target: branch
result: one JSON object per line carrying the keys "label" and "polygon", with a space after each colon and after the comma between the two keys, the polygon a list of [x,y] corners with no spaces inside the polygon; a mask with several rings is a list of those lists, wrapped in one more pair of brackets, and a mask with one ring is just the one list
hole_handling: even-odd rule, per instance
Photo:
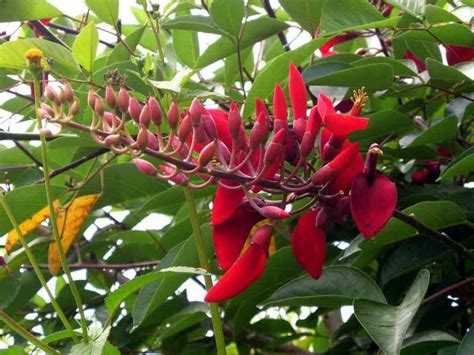
{"label": "branch", "polygon": [[419,233],[427,235],[437,240],[442,242],[460,254],[474,261],[474,253],[467,248],[463,245],[457,242],[445,233],[439,232],[429,227],[420,221],[410,215],[405,214],[398,210],[395,210],[392,216],[415,228]]}
{"label": "branch", "polygon": [[474,277],[470,277],[451,285],[431,295],[423,300],[422,304],[428,303],[437,298],[456,289],[474,282]]}
{"label": "branch", "polygon": [[[73,34],[75,35],[79,34],[79,31],[76,30],[71,28],[54,23],[48,23],[47,26],[50,27],[57,29],[69,34]],[[114,48],[116,46],[115,45],[100,39],[99,38],[99,42],[110,48]]]}
{"label": "branch", "polygon": [[[17,133],[5,131],[2,129],[0,129],[0,141],[4,140],[23,141],[37,141],[41,140],[40,136],[39,134],[29,133]],[[54,135],[56,136],[46,137],[47,142],[48,141],[53,140],[57,138],[64,137],[76,137],[73,135]]]}
{"label": "branch", "polygon": [[[269,0],[262,0],[262,4],[269,16],[269,17],[274,18],[276,18],[275,12],[274,12],[273,8],[272,8]],[[280,41],[286,51],[288,51],[290,50],[288,42],[285,35],[283,31],[277,34]]]}
{"label": "branch", "polygon": [[[78,263],[69,265],[70,269],[80,270],[81,269],[109,270],[115,270],[136,269],[156,266],[160,264],[160,260],[154,260],[152,261],[146,261],[133,263],[113,264],[91,263]],[[23,264],[22,267],[26,269],[32,269],[32,265],[28,264]],[[39,267],[43,269],[48,269],[48,264],[39,264]]]}

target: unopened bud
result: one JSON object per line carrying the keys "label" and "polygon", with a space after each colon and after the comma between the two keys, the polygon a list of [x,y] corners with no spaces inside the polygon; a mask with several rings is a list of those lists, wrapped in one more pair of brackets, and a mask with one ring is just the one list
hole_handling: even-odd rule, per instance
{"label": "unopened bud", "polygon": [[152,176],[156,176],[157,172],[157,170],[154,166],[154,165],[147,161],[142,159],[134,159],[133,161],[136,167],[142,172],[147,175]]}
{"label": "unopened bud", "polygon": [[200,153],[198,160],[198,165],[202,167],[206,166],[212,159],[214,155],[216,148],[216,142],[212,141],[203,148]]}
{"label": "unopened bud", "polygon": [[319,211],[316,216],[315,224],[317,229],[322,229],[326,228],[329,223],[331,219],[331,214],[327,207],[322,207]]}
{"label": "unopened bud", "polygon": [[140,116],[142,109],[141,105],[135,97],[130,97],[128,110],[130,115],[135,122],[139,123],[140,121]]}
{"label": "unopened bud", "polygon": [[216,154],[219,160],[221,160],[225,162],[229,162],[231,154],[228,148],[222,141],[218,140],[217,143],[217,150]]}
{"label": "unopened bud", "polygon": [[311,132],[306,132],[304,133],[300,146],[300,153],[303,158],[306,158],[311,152],[314,146],[316,138],[316,135]]}
{"label": "unopened bud", "polygon": [[190,116],[188,115],[182,120],[178,130],[178,137],[180,141],[184,143],[191,132],[192,131],[191,120]]}
{"label": "unopened bud", "polygon": [[303,118],[298,118],[300,119],[296,119],[293,124],[293,130],[296,138],[298,142],[301,142],[303,138],[303,136],[306,130],[307,121]]}
{"label": "unopened bud", "polygon": [[140,124],[140,126],[136,141],[137,146],[140,150],[144,150],[147,146],[148,142],[148,131],[146,127],[142,124]]}
{"label": "unopened bud", "polygon": [[56,102],[57,100],[57,94],[55,89],[54,89],[49,85],[47,85],[45,89],[45,95],[49,101]]}
{"label": "unopened bud", "polygon": [[202,115],[201,117],[204,129],[207,136],[210,140],[214,140],[218,137],[217,128],[215,123],[213,119],[208,115]]}
{"label": "unopened bud", "polygon": [[40,108],[45,111],[48,115],[50,117],[54,117],[54,112],[50,106],[45,103],[41,103]]}
{"label": "unopened bud", "polygon": [[74,98],[74,101],[70,107],[68,112],[70,116],[74,116],[78,114],[80,110],[80,104],[78,99],[76,98]]}
{"label": "unopened bud", "polygon": [[61,88],[60,87],[59,92],[57,96],[57,100],[58,100],[60,104],[62,104],[66,103],[66,95],[63,88]]}
{"label": "unopened bud", "polygon": [[265,206],[260,209],[260,213],[263,217],[271,219],[284,219],[289,217],[290,215],[288,212],[278,207],[274,206]]}
{"label": "unopened bud", "polygon": [[159,143],[157,138],[156,135],[149,131],[148,132],[148,139],[147,148],[151,149],[152,150],[159,150]]}
{"label": "unopened bud", "polygon": [[120,134],[112,134],[108,136],[104,139],[105,144],[109,146],[113,146],[119,143],[121,139],[121,138]]}
{"label": "unopened bud", "polygon": [[127,91],[124,87],[121,87],[118,94],[118,98],[117,102],[119,110],[123,113],[127,112],[128,111],[129,103],[129,95]]}
{"label": "unopened bud", "polygon": [[52,130],[50,130],[46,128],[41,128],[39,131],[40,135],[44,136],[45,137],[51,137],[53,135],[51,131]]}
{"label": "unopened bud", "polygon": [[105,92],[105,98],[108,105],[111,109],[115,109],[116,105],[117,105],[117,101],[115,93],[112,87],[111,86],[107,86]]}
{"label": "unopened bud", "polygon": [[237,139],[239,136],[242,124],[242,120],[239,112],[237,111],[230,111],[228,115],[228,126],[229,132],[231,136],[233,139]]}
{"label": "unopened bud", "polygon": [[93,110],[95,109],[95,103],[97,96],[97,95],[94,91],[90,90],[89,89],[87,101],[90,108]]}
{"label": "unopened bud", "polygon": [[273,226],[269,224],[265,224],[257,228],[251,239],[251,243],[258,245],[260,247],[266,251],[268,251],[268,250],[271,240],[273,230]]}
{"label": "unopened bud", "polygon": [[167,121],[170,128],[170,129],[175,130],[177,127],[179,120],[179,107],[178,105],[174,100],[169,107],[167,115]]}
{"label": "unopened bud", "polygon": [[275,134],[272,140],[265,150],[264,158],[264,162],[265,166],[269,166],[281,159],[282,154],[283,150],[283,146],[282,141],[284,141],[286,134],[285,130],[281,130]]}
{"label": "unopened bud", "polygon": [[280,131],[281,130],[288,130],[288,124],[287,120],[279,119],[275,119],[274,122],[274,132],[276,133]]}
{"label": "unopened bud", "polygon": [[147,104],[146,103],[142,109],[139,119],[139,123],[144,125],[147,127],[148,127],[151,121],[151,117],[149,105]]}
{"label": "unopened bud", "polygon": [[74,101],[74,94],[71,86],[69,82],[65,81],[63,85],[63,88],[66,102],[71,103]]}
{"label": "unopened bud", "polygon": [[37,111],[38,116],[42,119],[48,119],[52,117],[47,111],[41,108],[38,108]]}
{"label": "unopened bud", "polygon": [[169,179],[169,180],[178,185],[185,186],[187,186],[189,180],[188,180],[187,176],[180,172],[176,174],[174,174],[174,169],[170,167],[162,165],[160,165],[160,168],[165,174],[170,175],[175,175]]}
{"label": "unopened bud", "polygon": [[249,145],[252,150],[256,149],[259,145],[264,145],[268,138],[268,127],[266,124],[266,120],[265,113],[261,112],[258,117],[251,131]]}
{"label": "unopened bud", "polygon": [[329,182],[336,178],[338,174],[337,170],[333,169],[328,163],[321,168],[313,175],[312,180],[313,185],[318,186],[324,185]]}
{"label": "unopened bud", "polygon": [[151,121],[158,127],[161,125],[162,116],[161,111],[161,109],[155,97],[150,97],[148,101],[148,106],[149,108]]}
{"label": "unopened bud", "polygon": [[96,97],[94,104],[94,110],[96,114],[100,117],[104,116],[105,108],[101,98],[100,97]]}
{"label": "unopened bud", "polygon": [[201,120],[201,105],[198,99],[196,97],[192,102],[189,112],[190,117],[191,119],[191,123],[193,127],[197,127],[200,126]]}
{"label": "unopened bud", "polygon": [[201,144],[205,144],[208,140],[206,133],[203,127],[197,127],[194,129],[196,141]]}

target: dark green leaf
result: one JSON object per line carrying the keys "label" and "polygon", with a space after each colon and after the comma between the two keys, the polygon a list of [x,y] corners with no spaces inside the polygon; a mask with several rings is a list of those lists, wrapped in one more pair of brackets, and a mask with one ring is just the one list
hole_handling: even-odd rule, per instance
{"label": "dark green leaf", "polygon": [[468,332],[467,332],[462,340],[461,344],[458,349],[457,355],[470,355],[473,353],[474,349],[474,328],[471,324],[471,326]]}
{"label": "dark green leaf", "polygon": [[119,0],[86,0],[87,6],[100,18],[104,21],[113,26],[115,26],[118,20],[119,8]]}
{"label": "dark green leaf", "polygon": [[56,17],[62,15],[61,11],[44,0],[1,0],[0,22],[20,21],[31,20],[40,20],[40,19]]}
{"label": "dark green leaf", "polygon": [[15,299],[21,287],[19,279],[20,275],[18,271],[16,272],[7,274],[0,279],[0,310],[2,310],[11,304]]}
{"label": "dark green leaf", "polygon": [[197,33],[188,31],[178,30],[173,30],[172,33],[172,41],[174,50],[177,57],[180,62],[185,65],[191,68],[194,67],[199,56],[199,43]]}
{"label": "dark green leaf", "polygon": [[388,57],[368,57],[357,60],[353,61],[350,63],[355,66],[361,66],[371,64],[388,64],[392,66],[394,73],[394,75],[406,77],[411,77],[416,75],[416,72],[411,69],[407,64],[407,61],[398,60]]}
{"label": "dark green leaf", "polygon": [[427,21],[431,24],[451,22],[461,22],[459,18],[450,12],[445,10],[438,6],[427,4],[425,8],[425,17]]}
{"label": "dark green leaf", "polygon": [[426,63],[427,69],[432,80],[454,81],[458,82],[461,81],[472,80],[467,76],[463,74],[463,73],[452,66],[445,66],[440,62],[430,58],[427,58]]}
{"label": "dark green leaf", "polygon": [[245,10],[243,0],[214,0],[210,8],[210,14],[216,24],[222,29],[233,35],[238,36],[240,32],[242,24],[243,19],[245,14]]}
{"label": "dark green leaf", "polygon": [[402,147],[413,147],[445,141],[454,137],[457,135],[457,120],[455,116],[449,116],[444,119],[439,121],[412,139],[399,141]]}
{"label": "dark green leaf", "polygon": [[451,335],[442,331],[432,330],[418,333],[406,339],[403,343],[401,351],[401,355],[417,355],[423,353],[433,353],[439,350],[459,343],[459,340]]}
{"label": "dark green leaf", "polygon": [[140,27],[125,38],[124,42],[128,45],[126,46],[122,43],[118,44],[112,51],[109,56],[106,63],[107,66],[116,63],[130,60],[131,55],[130,50],[134,51],[138,45],[147,26]]}
{"label": "dark green leaf", "polygon": [[429,281],[429,272],[426,270],[421,270],[412,284],[401,304],[397,307],[368,300],[360,299],[354,301],[354,310],[356,317],[370,336],[387,355],[395,355],[399,354],[410,323],[422,301],[428,287]]}
{"label": "dark green leaf", "polygon": [[452,178],[459,175],[468,174],[474,171],[474,146],[465,151],[459,156],[455,159],[445,168],[441,174],[441,180]]}
{"label": "dark green leaf", "polygon": [[285,10],[291,17],[293,19],[307,31],[312,35],[314,34],[319,25],[321,16],[322,8],[324,4],[325,0],[280,0],[280,3]]}

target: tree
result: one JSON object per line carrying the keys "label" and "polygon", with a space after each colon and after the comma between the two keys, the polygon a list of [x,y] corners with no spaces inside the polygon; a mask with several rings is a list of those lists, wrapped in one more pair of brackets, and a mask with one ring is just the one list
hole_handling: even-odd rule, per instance
{"label": "tree", "polygon": [[[11,353],[113,354],[143,352],[186,353],[297,353],[392,354],[473,353],[473,192],[474,151],[472,147],[474,38],[470,25],[471,1],[263,0],[170,1],[157,4],[142,0],[128,9],[117,0],[87,0],[88,14],[72,17],[43,0],[5,0],[1,7],[0,22],[21,24],[13,33],[3,32],[0,47],[0,83],[5,125],[1,132],[0,165],[5,177],[0,198],[0,231],[6,235],[0,282],[0,325]],[[135,24],[121,22],[123,11],[133,11]]]}

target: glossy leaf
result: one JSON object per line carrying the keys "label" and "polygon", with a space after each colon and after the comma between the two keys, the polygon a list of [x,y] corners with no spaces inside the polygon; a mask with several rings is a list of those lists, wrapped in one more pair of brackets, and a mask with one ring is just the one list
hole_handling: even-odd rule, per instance
{"label": "glossy leaf", "polygon": [[72,52],[74,57],[77,61],[86,71],[91,72],[93,71],[93,66],[96,55],[97,50],[99,41],[97,30],[93,21],[83,28],[75,40],[72,48]]}
{"label": "glossy leaf", "polygon": [[421,15],[423,15],[425,11],[426,1],[424,0],[387,0],[387,3],[391,4],[401,9],[414,16]]}
{"label": "glossy leaf", "polygon": [[3,0],[1,4],[0,22],[18,21],[35,20],[60,16],[62,15],[61,11],[46,1],[44,0]]}
{"label": "glossy leaf", "polygon": [[104,21],[113,26],[115,26],[118,20],[119,8],[119,0],[86,0],[87,6],[100,18]]}
{"label": "glossy leaf", "polygon": [[474,148],[472,147],[465,151],[459,156],[450,163],[442,172],[440,178],[443,180],[455,177],[461,175],[468,174],[474,171]]}
{"label": "glossy leaf", "polygon": [[320,22],[321,16],[322,8],[324,4],[324,0],[280,0],[280,3],[285,10],[300,26],[311,34],[314,34],[318,27]]}
{"label": "glossy leaf", "polygon": [[214,20],[218,27],[226,31],[235,36],[238,36],[240,32],[245,12],[243,0],[214,0],[210,8],[210,15]]}

